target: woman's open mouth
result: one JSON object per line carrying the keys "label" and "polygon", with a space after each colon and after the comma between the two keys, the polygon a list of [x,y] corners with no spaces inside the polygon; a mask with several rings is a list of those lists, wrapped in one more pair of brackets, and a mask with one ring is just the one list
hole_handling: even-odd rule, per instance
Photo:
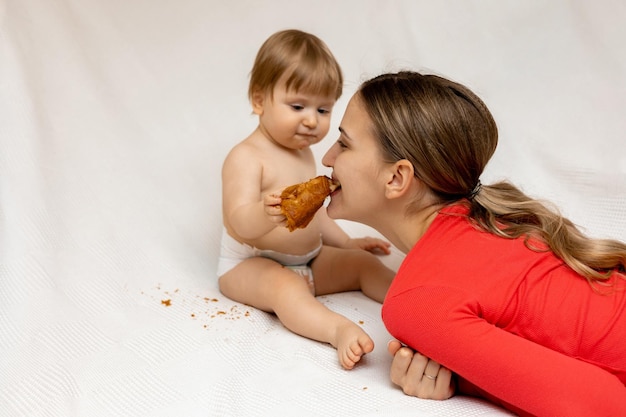
{"label": "woman's open mouth", "polygon": [[340,189],[341,187],[341,186],[340,182],[333,178],[331,178],[331,182],[330,187],[329,185],[331,191],[331,195],[336,191]]}

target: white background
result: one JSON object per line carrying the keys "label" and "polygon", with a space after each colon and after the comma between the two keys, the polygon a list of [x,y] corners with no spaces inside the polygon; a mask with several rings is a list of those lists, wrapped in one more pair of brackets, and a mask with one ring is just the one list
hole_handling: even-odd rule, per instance
{"label": "white background", "polygon": [[[443,75],[470,86],[490,107],[500,127],[500,145],[481,182],[510,179],[530,195],[551,201],[592,236],[626,239],[626,7],[622,1],[481,1],[353,0],[349,1],[69,0],[0,0],[0,416],[308,415],[497,415],[498,409],[464,397],[441,403],[408,398],[388,382],[387,335],[379,319],[379,306],[357,293],[326,297],[322,301],[365,326],[378,345],[365,364],[350,372],[339,370],[333,349],[288,333],[273,317],[225,299],[217,290],[215,271],[221,227],[220,168],[226,152],[256,126],[246,97],[248,76],[257,49],[270,34],[280,29],[297,28],[315,33],[329,45],[343,68],[346,82],[343,96],[337,104],[330,136],[314,148],[319,159],[331,144],[347,101],[362,80],[388,70],[415,69]],[[373,233],[357,224],[341,222],[352,234]],[[170,308],[160,302],[170,298]]]}

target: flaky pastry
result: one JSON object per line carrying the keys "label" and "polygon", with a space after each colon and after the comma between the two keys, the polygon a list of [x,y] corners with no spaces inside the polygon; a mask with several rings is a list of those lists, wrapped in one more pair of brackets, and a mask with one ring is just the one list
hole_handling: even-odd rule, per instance
{"label": "flaky pastry", "polygon": [[282,214],[286,216],[287,220],[287,227],[289,231],[293,231],[299,228],[305,228],[313,218],[315,214],[322,206],[325,199],[339,186],[326,176],[318,176],[306,182],[293,185],[285,188],[281,194],[281,201],[280,205]]}

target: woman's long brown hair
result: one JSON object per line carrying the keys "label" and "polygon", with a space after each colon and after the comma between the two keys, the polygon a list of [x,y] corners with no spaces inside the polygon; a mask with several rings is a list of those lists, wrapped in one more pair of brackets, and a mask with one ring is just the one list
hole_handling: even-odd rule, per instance
{"label": "woman's long brown hair", "polygon": [[504,181],[488,185],[480,185],[479,179],[487,163],[495,151],[498,140],[497,126],[489,110],[482,100],[465,86],[438,76],[406,71],[381,75],[363,83],[357,94],[371,119],[375,137],[379,139],[383,154],[390,162],[405,159],[412,163],[416,176],[428,186],[443,203],[462,202],[469,205],[471,218],[478,227],[504,238],[526,238],[526,246],[536,251],[549,249],[574,270],[593,284],[607,281],[614,271],[624,274],[626,267],[626,243],[610,239],[592,239],[583,234],[573,223],[547,204],[528,196],[509,182]]}

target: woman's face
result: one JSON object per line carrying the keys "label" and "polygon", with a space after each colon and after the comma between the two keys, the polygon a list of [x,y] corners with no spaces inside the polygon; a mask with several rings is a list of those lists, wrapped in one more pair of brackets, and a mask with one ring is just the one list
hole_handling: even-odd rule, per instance
{"label": "woman's face", "polygon": [[341,187],[331,194],[331,201],[327,208],[328,215],[332,218],[338,218],[356,221],[373,226],[373,222],[379,217],[384,207],[385,184],[384,169],[388,164],[384,162],[376,140],[372,133],[371,120],[360,102],[360,98],[356,95],[351,98],[339,127],[340,136],[323,157],[322,162],[325,166],[333,168],[333,178],[341,183]]}

